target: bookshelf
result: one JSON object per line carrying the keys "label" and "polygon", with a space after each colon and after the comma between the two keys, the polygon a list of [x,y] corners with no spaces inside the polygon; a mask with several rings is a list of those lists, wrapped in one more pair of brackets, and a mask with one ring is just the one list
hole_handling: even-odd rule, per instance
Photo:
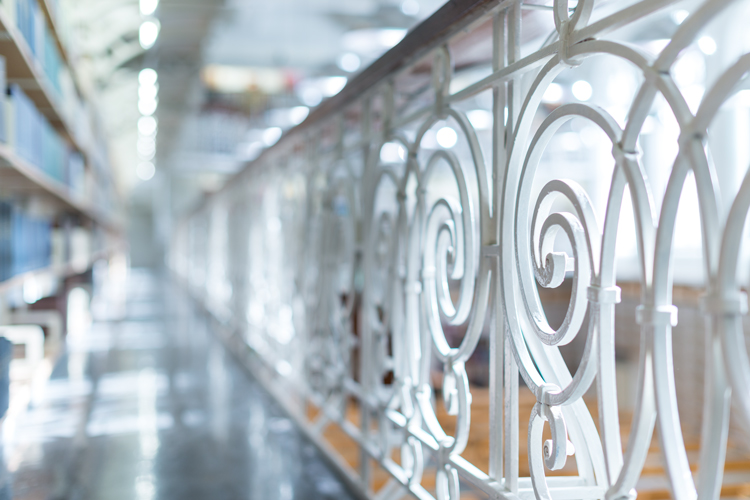
{"label": "bookshelf", "polygon": [[75,148],[84,153],[84,148],[71,131],[73,130],[63,113],[59,99],[55,97],[51,85],[40,64],[34,57],[28,44],[10,19],[7,12],[0,8],[0,54],[6,58],[6,74],[9,82],[16,82],[21,86],[40,112],[45,115],[56,128]]}
{"label": "bookshelf", "polygon": [[[68,239],[70,227],[88,232],[92,250],[89,266],[97,259],[109,255],[112,248],[122,248],[122,226],[112,202],[116,198],[106,150],[92,102],[76,70],[61,29],[59,14],[50,0],[0,0],[0,52],[5,64],[4,78],[0,79],[5,98],[0,109],[0,120],[4,127],[0,137],[0,202],[10,201],[28,220],[38,217],[39,206],[43,207],[42,225],[47,222],[49,234],[64,227]],[[49,257],[39,269],[21,273],[0,281],[0,296],[28,281],[43,275],[63,279],[82,272],[79,259],[76,265],[63,264],[50,246]]]}
{"label": "bookshelf", "polygon": [[62,265],[53,265],[19,274],[8,279],[0,282],[0,295],[21,287],[30,280],[40,280],[44,278],[52,278],[58,280],[69,278],[80,274],[90,268],[97,260],[106,258],[113,253],[119,250],[117,246],[92,253],[87,259],[85,263],[80,264],[76,264],[69,262]]}
{"label": "bookshelf", "polygon": [[[75,74],[75,69],[71,63],[67,49],[63,43],[57,19],[57,15],[51,6],[49,0],[38,0],[39,7],[44,16],[64,62],[71,70]],[[79,82],[76,78],[75,82]]]}
{"label": "bookshelf", "polygon": [[47,197],[61,209],[74,213],[111,231],[116,232],[120,230],[119,224],[113,218],[91,203],[75,197],[66,185],[49,177],[37,167],[19,157],[6,145],[0,143],[0,194],[4,191],[15,193],[29,193],[40,194]]}

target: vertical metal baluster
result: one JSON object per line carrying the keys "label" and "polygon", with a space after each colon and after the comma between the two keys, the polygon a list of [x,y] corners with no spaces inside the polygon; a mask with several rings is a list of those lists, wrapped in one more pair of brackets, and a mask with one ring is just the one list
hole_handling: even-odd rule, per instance
{"label": "vertical metal baluster", "polygon": [[[355,326],[359,332],[359,371],[360,393],[354,395],[360,411],[360,430],[363,441],[369,443],[371,434],[370,429],[372,422],[371,410],[365,398],[373,392],[372,378],[374,365],[371,361],[371,356],[364,356],[364,352],[373,352],[377,345],[373,342],[371,329],[362,323],[363,315],[359,315],[359,324]],[[360,446],[359,461],[359,473],[363,490],[371,494],[371,475],[370,460],[364,446]],[[336,153],[337,160],[342,160],[344,153],[345,118],[344,113],[340,113],[337,117],[337,130]],[[361,239],[364,232],[358,229],[355,221],[355,248],[362,249],[363,245]],[[346,331],[346,342],[353,343],[354,339],[352,331]],[[364,175],[358,180],[351,176],[349,182],[361,182],[367,177]],[[345,389],[343,392],[344,404],[346,410],[346,402],[349,398]],[[347,321],[349,328],[355,328],[351,321]],[[356,212],[355,207],[351,206],[352,216]],[[350,292],[355,295],[356,291],[353,286]],[[355,259],[353,272],[357,272]],[[360,192],[364,191],[364,187],[360,185]],[[349,359],[353,358],[349,349]]]}
{"label": "vertical metal baluster", "polygon": [[[503,476],[504,418],[503,414],[504,396],[504,339],[505,329],[499,281],[500,266],[499,255],[493,257],[493,299],[490,338],[490,378],[489,382],[490,398],[490,434],[489,477],[499,483]],[[490,226],[494,232],[494,243],[498,244],[498,213],[499,201],[502,191],[503,170],[506,162],[505,135],[506,83],[502,82],[493,87],[492,181],[494,220]],[[493,21],[493,71],[497,71],[506,65],[506,31],[505,26],[507,11],[503,9],[495,13]]]}
{"label": "vertical metal baluster", "polygon": [[[519,459],[519,395],[518,369],[507,332],[505,332],[504,354],[505,358],[504,384],[505,412],[505,457],[504,461],[505,471],[504,475],[506,489],[514,493],[518,493]],[[520,0],[516,0],[508,10],[507,21],[507,64],[512,64],[520,59],[522,9]],[[522,98],[522,75],[516,75],[507,82],[507,102],[508,112],[505,127],[506,146],[509,146],[517,119],[520,113]]]}

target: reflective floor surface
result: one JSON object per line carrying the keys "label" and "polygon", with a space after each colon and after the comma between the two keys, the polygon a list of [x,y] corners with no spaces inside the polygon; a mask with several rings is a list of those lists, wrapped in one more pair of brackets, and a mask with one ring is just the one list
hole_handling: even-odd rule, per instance
{"label": "reflective floor surface", "polygon": [[34,396],[27,412],[3,424],[6,488],[0,491],[0,498],[100,500],[205,499],[341,499],[352,498],[313,445],[306,441],[282,411],[210,333],[205,318],[192,310],[192,302],[155,276],[143,271],[132,271],[127,286],[127,308],[124,320],[94,322],[69,333],[66,353],[59,359],[46,386]]}

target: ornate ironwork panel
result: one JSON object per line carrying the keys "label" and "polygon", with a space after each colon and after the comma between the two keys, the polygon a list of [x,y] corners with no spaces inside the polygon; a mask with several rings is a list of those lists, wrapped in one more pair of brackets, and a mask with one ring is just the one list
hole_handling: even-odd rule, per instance
{"label": "ornate ironwork panel", "polygon": [[[407,490],[420,498],[456,499],[470,491],[508,499],[635,498],[650,455],[656,453],[661,484],[677,500],[718,499],[724,483],[731,415],[741,429],[750,418],[750,366],[742,322],[747,310],[746,222],[750,201],[750,69],[749,2],[721,0],[565,1],[530,3],[507,1],[451,2],[336,97],[323,106],[182,222],[174,237],[170,264],[218,318],[229,323],[285,389],[284,400],[315,436],[336,425],[357,449],[353,459],[340,462],[363,492],[380,498],[399,497]],[[677,336],[676,291],[700,290],[700,311],[693,316],[690,335]],[[685,343],[700,351],[700,364],[676,356]],[[487,401],[484,419],[472,418],[480,393]],[[477,375],[470,367],[481,350],[487,370]],[[626,315],[620,300],[627,294],[635,303]],[[378,469],[387,471],[390,481],[377,483]],[[472,439],[481,424],[485,440]]]}

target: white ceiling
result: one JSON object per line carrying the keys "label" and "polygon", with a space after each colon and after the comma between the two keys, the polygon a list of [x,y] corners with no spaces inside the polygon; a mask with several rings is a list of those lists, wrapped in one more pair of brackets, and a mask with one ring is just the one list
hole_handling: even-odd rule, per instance
{"label": "white ceiling", "polygon": [[[195,122],[204,104],[204,93],[200,77],[202,68],[207,64],[288,69],[303,77],[346,75],[335,63],[345,52],[359,53],[363,68],[389,47],[367,43],[368,38],[355,36],[369,29],[394,28],[403,30],[411,28],[442,5],[443,0],[161,0],[156,13],[162,27],[155,46],[146,52],[139,46],[137,32],[142,19],[137,0],[60,0],[67,6],[74,26],[78,65],[92,85],[111,140],[110,149],[120,185],[126,196],[150,200],[152,188],[159,183],[139,181],[135,175],[138,109],[137,74],[143,67],[154,67],[159,73],[159,103],[156,115],[159,123],[156,164],[159,175],[173,175],[184,185],[185,204],[206,187],[201,185],[201,172],[216,186],[216,174],[211,174],[212,159],[199,151],[192,151]],[[231,171],[226,156],[216,160],[217,171]]]}
{"label": "white ceiling", "polygon": [[390,27],[407,29],[441,5],[440,0],[421,0],[418,16],[408,16],[402,13],[400,0],[276,0],[269,3],[251,0],[229,0],[224,11],[212,28],[205,44],[204,56],[207,62],[237,65],[272,66],[286,66],[313,70],[321,66],[333,63],[345,49],[342,44],[344,34],[353,29]]}
{"label": "white ceiling", "polygon": [[[362,61],[361,70],[387,49],[389,45],[362,46],[361,39],[351,34],[384,28],[409,29],[431,14],[442,5],[443,0],[276,0],[272,1],[246,0],[227,0],[216,14],[201,44],[200,65],[217,64],[261,68],[282,68],[292,70],[303,78],[336,75],[352,76],[337,67],[336,62],[346,52],[357,52]],[[163,166],[171,171],[177,181],[185,186],[178,191],[185,197],[184,205],[189,205],[194,193],[201,191],[200,180],[201,172],[205,172],[210,184],[215,186],[215,175],[211,175],[210,170],[231,172],[231,161],[226,154],[216,155],[213,160],[205,151],[195,149],[196,120],[202,103],[200,96],[192,95],[196,100],[186,107],[184,98],[163,103],[163,93],[172,91],[161,86],[160,91],[159,119],[160,123],[159,160]],[[180,117],[176,128],[170,131],[176,136],[166,140],[160,137],[164,114]],[[169,34],[163,31],[159,43],[159,69],[167,62],[165,48],[173,46]],[[160,8],[162,26],[173,21],[168,18],[170,11]],[[263,127],[262,116],[253,118],[253,128]],[[197,94],[200,86],[196,78],[191,81]],[[235,134],[235,129],[227,129],[226,135]],[[242,164],[235,160],[235,168]],[[188,22],[183,12],[183,22]]]}

